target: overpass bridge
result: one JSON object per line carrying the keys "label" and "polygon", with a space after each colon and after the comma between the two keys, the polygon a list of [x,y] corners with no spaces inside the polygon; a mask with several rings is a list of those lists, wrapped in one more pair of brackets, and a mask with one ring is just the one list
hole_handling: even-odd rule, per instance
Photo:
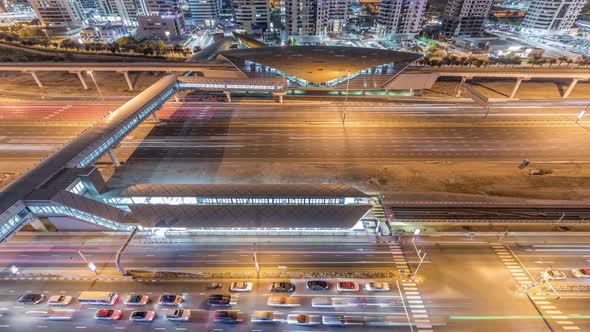
{"label": "overpass bridge", "polygon": [[116,167],[120,164],[112,150],[132,131],[151,115],[158,122],[156,111],[169,99],[184,90],[223,91],[230,98],[231,91],[263,91],[278,96],[281,101],[287,87],[287,81],[282,78],[254,79],[213,79],[198,77],[178,77],[174,75],[167,75],[112,112],[92,127],[82,133],[49,157],[13,182],[0,193],[0,244],[28,223],[36,227],[43,227],[37,218],[51,215],[68,216],[95,225],[115,230],[131,230],[133,225],[120,223],[124,211],[81,195],[79,183],[87,183],[90,188],[98,187],[94,183],[100,181],[93,172],[92,165],[106,154],[110,157]]}
{"label": "overpass bridge", "polygon": [[0,63],[0,71],[19,72],[30,73],[39,87],[43,88],[44,86],[37,74],[39,72],[68,72],[77,75],[84,89],[87,90],[88,86],[84,77],[84,73],[91,75],[95,72],[115,72],[123,74],[130,91],[134,88],[128,74],[130,72],[154,72],[177,73],[192,72],[201,77],[232,78],[244,78],[245,76],[242,72],[236,69],[232,64],[225,61],[216,61],[208,60],[206,61],[182,62],[22,62]]}
{"label": "overpass bridge", "polygon": [[506,78],[515,79],[515,84],[511,93],[510,98],[514,98],[522,82],[532,79],[567,79],[571,80],[568,87],[561,98],[567,99],[579,81],[590,81],[590,68],[561,68],[557,67],[549,68],[502,67],[493,66],[489,67],[426,67],[415,66],[409,67],[387,86],[388,89],[395,89],[401,85],[406,84],[411,84],[409,81],[420,82],[424,85],[430,84],[430,88],[433,83],[441,77],[457,77],[461,78],[461,82],[456,91],[457,98],[462,90],[462,86],[469,80],[476,78]]}

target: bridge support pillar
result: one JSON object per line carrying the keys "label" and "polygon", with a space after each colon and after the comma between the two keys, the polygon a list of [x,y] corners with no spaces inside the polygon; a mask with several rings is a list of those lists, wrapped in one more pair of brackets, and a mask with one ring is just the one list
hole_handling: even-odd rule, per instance
{"label": "bridge support pillar", "polygon": [[562,97],[564,99],[568,98],[571,93],[577,84],[579,80],[578,78],[574,78],[570,84],[567,89],[564,93]]}
{"label": "bridge support pillar", "polygon": [[278,102],[282,104],[284,102],[283,98],[286,94],[286,92],[272,92],[272,95],[276,97],[278,97]]}
{"label": "bridge support pillar", "polygon": [[133,85],[130,79],[129,75],[127,71],[122,71],[124,72],[120,72],[123,74],[127,84],[130,91],[133,91],[134,89]]}
{"label": "bridge support pillar", "polygon": [[462,76],[461,81],[457,87],[456,87],[454,95],[456,96],[454,97],[460,97],[462,90],[462,88],[465,83],[467,78]]}
{"label": "bridge support pillar", "polygon": [[84,89],[84,90],[88,90],[88,86],[86,82],[85,81],[85,80],[81,71],[77,71],[79,72],[75,72],[77,75]]}
{"label": "bridge support pillar", "polygon": [[37,218],[33,218],[29,223],[29,225],[35,229],[35,231],[44,232],[48,232],[48,230],[44,224],[38,219]]}
{"label": "bridge support pillar", "polygon": [[119,167],[120,165],[120,164],[117,158],[112,149],[109,149],[108,152],[107,152],[113,163],[114,168],[115,167]]}
{"label": "bridge support pillar", "polygon": [[514,98],[523,80],[526,80],[523,78],[517,78],[517,80],[514,86],[510,96],[509,98],[511,99]]}
{"label": "bridge support pillar", "polygon": [[37,75],[36,76],[36,72],[32,71],[30,72],[32,76],[37,84],[39,88],[44,88],[43,84],[42,83],[39,79]]}
{"label": "bridge support pillar", "polygon": [[152,116],[154,120],[154,121],[158,123],[159,121],[159,117],[158,119],[157,113],[155,110],[152,114]]}
{"label": "bridge support pillar", "polygon": [[227,90],[223,91],[223,93],[224,93],[226,97],[228,102],[231,103],[231,91]]}

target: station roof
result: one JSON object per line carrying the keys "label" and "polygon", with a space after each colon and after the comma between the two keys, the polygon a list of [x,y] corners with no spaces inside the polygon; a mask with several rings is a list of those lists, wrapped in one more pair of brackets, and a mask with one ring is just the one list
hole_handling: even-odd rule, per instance
{"label": "station roof", "polygon": [[402,68],[423,56],[419,54],[387,50],[367,48],[357,48],[334,46],[285,46],[281,47],[263,47],[251,49],[239,49],[229,50],[219,53],[230,61],[245,60],[271,67],[304,80],[316,83],[327,82],[341,77],[384,64],[393,63],[399,63]]}
{"label": "station roof", "polygon": [[347,185],[339,184],[137,184],[125,188],[119,191],[111,192],[105,195],[120,196],[153,197],[298,197],[358,197],[368,197],[365,193]]}
{"label": "station roof", "polygon": [[175,227],[198,228],[327,228],[350,229],[370,210],[371,205],[335,206],[304,206],[290,205],[276,206],[260,205],[200,206],[130,205],[133,220],[139,220],[144,227]]}

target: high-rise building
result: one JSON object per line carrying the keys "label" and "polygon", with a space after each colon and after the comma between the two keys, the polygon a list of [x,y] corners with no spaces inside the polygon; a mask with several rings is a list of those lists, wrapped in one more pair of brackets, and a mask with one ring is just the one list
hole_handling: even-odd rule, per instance
{"label": "high-rise building", "polygon": [[77,0],[29,0],[31,5],[37,16],[42,26],[53,28],[76,28],[84,26],[85,15],[81,6]]}
{"label": "high-rise building", "polygon": [[301,41],[308,41],[321,39],[327,35],[329,23],[329,11],[331,0],[284,0],[285,12],[285,29],[287,37],[297,39]]}
{"label": "high-rise building", "polygon": [[269,20],[269,4],[267,0],[233,0],[233,8],[235,15],[235,21],[244,27],[247,32],[254,30],[265,30],[268,28]]}
{"label": "high-rise building", "polygon": [[411,39],[419,32],[422,19],[426,5],[426,0],[381,0],[380,5],[379,17],[377,23],[377,34],[382,38]]}
{"label": "high-rise building", "polygon": [[158,14],[177,13],[181,11],[178,0],[142,0],[146,1],[149,13],[154,14]]}
{"label": "high-rise building", "polygon": [[535,30],[537,32],[555,33],[572,28],[577,18],[584,6],[587,0],[533,0],[526,13],[524,20],[521,25],[522,28]]}
{"label": "high-rise building", "polygon": [[193,21],[195,25],[208,26],[213,26],[219,21],[219,17],[222,5],[222,0],[188,0],[190,10]]}
{"label": "high-rise building", "polygon": [[113,20],[118,20],[128,26],[137,26],[137,17],[143,15],[148,15],[147,4],[144,0],[97,0],[97,7],[100,17],[101,15],[104,19]]}
{"label": "high-rise building", "polygon": [[477,36],[482,34],[484,29],[484,23],[487,17],[492,4],[494,0],[449,0],[445,8],[443,16],[443,29],[444,33],[447,38],[454,37],[461,35],[470,36]]}
{"label": "high-rise building", "polygon": [[136,33],[139,38],[156,38],[169,40],[172,38],[177,38],[182,36],[186,30],[186,26],[183,14],[180,9],[179,0],[141,0],[145,1],[148,12],[147,14],[138,16],[138,28]]}
{"label": "high-rise building", "polygon": [[330,0],[329,9],[329,14],[328,25],[329,31],[340,32],[344,27],[348,21],[349,0]]}

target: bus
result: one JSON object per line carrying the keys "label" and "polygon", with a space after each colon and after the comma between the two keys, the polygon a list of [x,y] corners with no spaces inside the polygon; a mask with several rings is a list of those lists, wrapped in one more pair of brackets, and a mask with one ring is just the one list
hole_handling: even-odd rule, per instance
{"label": "bus", "polygon": [[82,304],[110,305],[114,305],[118,298],[118,294],[114,292],[104,292],[88,291],[86,292],[82,292],[78,298],[78,301]]}

